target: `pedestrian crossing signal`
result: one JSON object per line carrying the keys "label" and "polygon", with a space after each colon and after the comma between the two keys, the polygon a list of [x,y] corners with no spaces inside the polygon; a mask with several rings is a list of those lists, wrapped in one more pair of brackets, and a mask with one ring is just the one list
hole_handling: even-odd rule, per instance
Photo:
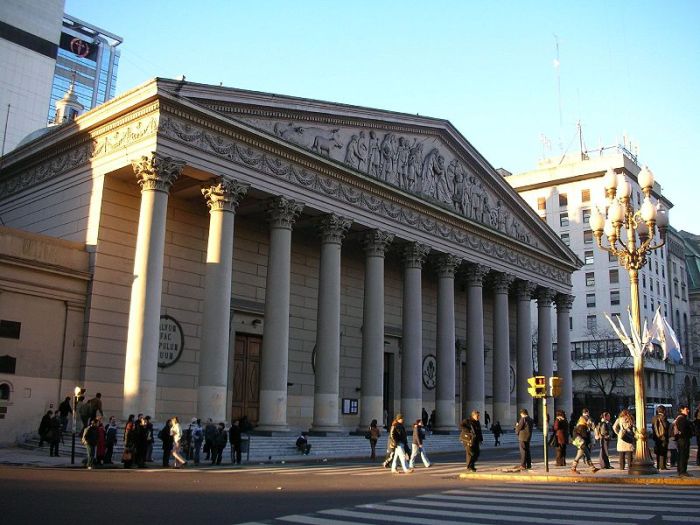
{"label": "pedestrian crossing signal", "polygon": [[550,377],[549,381],[550,391],[550,396],[556,398],[561,394],[562,384],[562,379],[558,377]]}
{"label": "pedestrian crossing signal", "polygon": [[528,393],[534,398],[541,398],[546,397],[547,392],[546,380],[545,376],[536,376],[528,378]]}

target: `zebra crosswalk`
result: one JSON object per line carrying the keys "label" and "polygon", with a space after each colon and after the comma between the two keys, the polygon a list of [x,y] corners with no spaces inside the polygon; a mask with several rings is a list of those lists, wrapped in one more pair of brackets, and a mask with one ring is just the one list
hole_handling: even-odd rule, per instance
{"label": "zebra crosswalk", "polygon": [[[237,468],[219,469],[210,473],[215,474],[228,474],[235,472],[252,476],[272,473],[276,475],[285,477],[302,476],[333,476],[342,475],[362,477],[377,476],[386,476],[390,473],[388,469],[382,468],[381,464],[365,465],[280,465],[265,467],[258,467],[243,469]],[[417,464],[415,470],[415,475],[425,475],[437,477],[455,475],[465,472],[465,462],[448,462],[446,463],[433,463],[429,469]]]}
{"label": "zebra crosswalk", "polygon": [[404,523],[418,522],[422,525],[451,525],[463,523],[490,525],[529,522],[556,525],[579,525],[592,522],[600,525],[639,524],[643,523],[676,524],[700,523],[700,487],[652,486],[551,484],[507,484],[471,486],[437,493],[425,494],[410,498],[397,498],[378,503],[362,504],[347,508],[330,508],[307,514],[292,514],[261,522],[249,522],[240,525],[282,525],[291,523],[313,525],[334,525]]}

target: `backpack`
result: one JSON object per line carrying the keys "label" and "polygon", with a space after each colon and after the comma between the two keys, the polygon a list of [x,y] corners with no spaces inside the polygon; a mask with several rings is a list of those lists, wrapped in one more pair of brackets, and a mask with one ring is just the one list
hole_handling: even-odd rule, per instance
{"label": "backpack", "polygon": [[671,435],[672,439],[677,440],[680,438],[681,434],[677,426],[677,424],[678,416],[674,421],[671,427]]}

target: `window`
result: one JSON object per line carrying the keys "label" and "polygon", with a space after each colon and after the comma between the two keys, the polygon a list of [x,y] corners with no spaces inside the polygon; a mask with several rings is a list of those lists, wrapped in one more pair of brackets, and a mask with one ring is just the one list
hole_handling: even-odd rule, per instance
{"label": "window", "polygon": [[585,264],[593,264],[594,262],[594,253],[592,250],[588,250],[584,252],[584,260]]}
{"label": "window", "polygon": [[586,209],[582,210],[582,223],[585,224],[589,224],[591,215],[591,210],[589,209]]}
{"label": "window", "polygon": [[595,276],[594,272],[588,272],[585,274],[585,278],[586,286],[595,286]]}
{"label": "window", "polygon": [[592,230],[585,230],[583,233],[584,244],[592,244],[593,242],[593,235]]}
{"label": "window", "polygon": [[568,200],[567,195],[566,193],[560,193],[559,196],[559,206],[562,208],[566,208],[568,204]]}
{"label": "window", "polygon": [[679,298],[679,294],[678,283],[677,279],[674,279],[673,287],[674,291],[674,296],[678,298]]}
{"label": "window", "polygon": [[661,270],[662,278],[665,278],[665,268],[663,264],[661,267]]}
{"label": "window", "polygon": [[645,288],[646,288],[646,277],[643,273],[642,278],[642,287]]}
{"label": "window", "polygon": [[654,261],[655,268],[655,272],[658,276],[659,273],[659,270],[658,261]]}
{"label": "window", "polygon": [[0,320],[0,338],[20,339],[21,323],[19,322],[4,320]]}
{"label": "window", "polygon": [[620,294],[619,290],[611,290],[610,293],[610,304],[613,305],[619,305],[620,303]]}
{"label": "window", "polygon": [[646,309],[647,307],[647,296],[645,293],[643,296],[643,308]]}
{"label": "window", "polygon": [[590,202],[590,189],[584,189],[582,190],[581,191],[581,201],[585,203],[586,202]]}
{"label": "window", "polygon": [[572,330],[573,328],[573,318],[571,317],[569,317],[569,330]]}
{"label": "window", "polygon": [[595,307],[596,305],[596,298],[594,293],[588,293],[590,294],[586,294],[586,303],[587,307]]}
{"label": "window", "polygon": [[596,315],[588,315],[587,318],[587,329],[590,330],[595,330],[597,325]]}
{"label": "window", "polygon": [[617,284],[619,281],[619,271],[616,269],[613,269],[609,270],[609,280],[610,284]]}
{"label": "window", "polygon": [[563,227],[567,227],[569,226],[569,222],[568,213],[561,213],[560,216],[560,226]]}
{"label": "window", "polygon": [[543,197],[541,197],[537,199],[537,209],[540,210],[546,210],[546,199]]}
{"label": "window", "polygon": [[608,258],[609,262],[615,262],[617,261],[617,257],[613,254],[612,253],[608,253]]}
{"label": "window", "polygon": [[568,233],[561,233],[561,239],[565,245],[570,246],[570,234]]}

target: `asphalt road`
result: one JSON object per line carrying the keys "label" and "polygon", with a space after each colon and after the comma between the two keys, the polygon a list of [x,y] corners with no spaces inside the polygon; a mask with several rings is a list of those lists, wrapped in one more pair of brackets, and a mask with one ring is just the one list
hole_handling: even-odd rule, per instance
{"label": "asphalt road", "polygon": [[[2,499],[0,523],[7,525],[49,522],[53,525],[74,524],[93,512],[99,524],[150,523],[183,523],[187,522],[228,524],[265,520],[292,513],[308,513],[331,507],[344,507],[384,501],[396,497],[409,497],[422,493],[463,487],[465,483],[457,478],[464,466],[463,454],[432,456],[434,466],[429,469],[417,465],[415,474],[396,475],[376,464],[360,462],[259,465],[200,470],[122,469],[34,468],[0,467],[0,492]],[[517,463],[517,449],[486,451],[484,461],[490,457],[510,457]]]}

